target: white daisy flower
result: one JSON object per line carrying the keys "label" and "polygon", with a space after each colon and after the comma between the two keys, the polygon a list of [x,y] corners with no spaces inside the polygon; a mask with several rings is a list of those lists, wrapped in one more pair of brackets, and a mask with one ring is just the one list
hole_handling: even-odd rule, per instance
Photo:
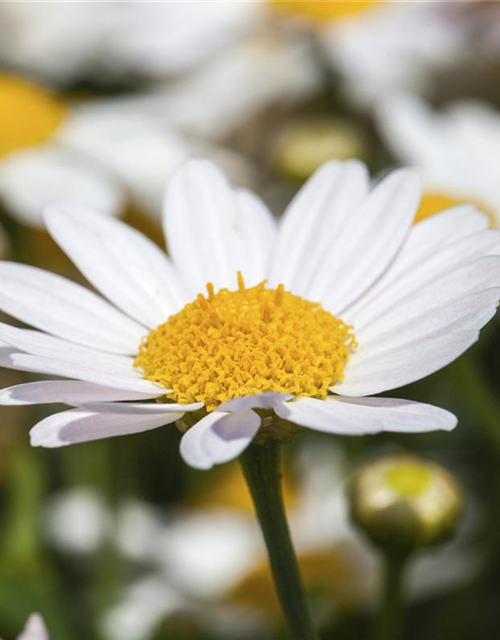
{"label": "white daisy flower", "polygon": [[222,1],[188,2],[178,1],[146,4],[140,0],[121,4],[112,24],[106,47],[113,60],[130,71],[152,77],[174,76],[205,64],[212,57],[261,28],[265,17],[265,6],[260,2],[226,2]]}
{"label": "white daisy flower", "polygon": [[13,75],[0,75],[0,196],[10,211],[24,223],[41,225],[41,207],[56,196],[71,197],[82,203],[116,215],[123,207],[123,191],[112,177],[82,155],[73,152],[68,144],[62,143],[59,136],[65,124],[71,117],[71,110],[66,103],[48,90]]}
{"label": "white daisy flower", "polygon": [[[273,105],[283,106],[303,102],[318,92],[321,80],[310,43],[287,36],[283,33],[272,32],[247,39],[179,82],[156,91],[151,97],[156,96],[156,113],[168,125],[209,140],[220,140],[226,138],[237,129]],[[149,106],[154,102],[149,98]]]}
{"label": "white daisy flower", "polygon": [[420,218],[430,215],[446,206],[467,202],[474,202],[489,214],[492,222],[500,226],[500,174],[496,160],[500,142],[500,113],[488,105],[471,101],[456,102],[441,112],[435,112],[419,97],[408,94],[395,94],[387,97],[378,104],[377,115],[380,130],[388,145],[398,159],[405,163],[409,163],[419,168],[423,174],[425,194],[419,214]]}
{"label": "white daisy flower", "polygon": [[213,146],[202,145],[176,134],[152,116],[143,115],[143,103],[126,100],[107,100],[70,104],[48,90],[17,76],[0,74],[0,196],[12,214],[27,225],[42,226],[42,207],[55,198],[70,198],[78,203],[112,215],[120,215],[130,199],[143,211],[157,217],[164,189],[164,177],[194,153],[208,153],[226,165],[236,167],[239,172],[232,176],[243,182],[247,168],[242,161],[235,162],[235,156]]}
{"label": "white daisy flower", "polygon": [[222,174],[206,160],[193,160],[172,177],[166,193],[164,223],[170,259],[144,237],[117,220],[71,205],[54,205],[47,209],[46,222],[49,232],[102,297],[63,278],[26,265],[0,263],[0,309],[40,331],[0,325],[0,338],[17,351],[6,357],[14,368],[72,379],[36,382],[2,391],[0,401],[6,404],[61,402],[78,407],[44,419],[31,430],[32,445],[52,447],[148,430],[180,420],[192,425],[181,440],[181,454],[189,464],[202,470],[237,457],[258,435],[265,436],[271,414],[292,425],[333,433],[355,435],[388,431],[412,432],[454,428],[458,420],[446,410],[411,401],[372,396],[420,379],[453,361],[478,339],[480,328],[495,314],[500,286],[499,231],[488,229],[488,218],[470,206],[445,212],[412,226],[420,195],[420,179],[413,170],[396,170],[371,190],[366,168],[359,162],[327,163],[310,179],[289,206],[279,228],[262,202],[250,192],[232,190]]}
{"label": "white daisy flower", "polygon": [[0,5],[0,58],[11,67],[26,70],[56,82],[66,82],[90,75],[102,79],[131,73],[152,76],[179,75],[202,63],[225,47],[256,29],[261,23],[263,8],[260,2],[189,2],[145,3],[139,0],[132,0],[127,2],[102,3],[97,14],[91,3],[81,2],[55,4],[50,2],[23,3],[7,2]]}
{"label": "white daisy flower", "polygon": [[39,614],[32,614],[29,618],[23,631],[18,635],[17,640],[49,640],[49,635],[46,627],[44,622],[42,618]]}
{"label": "white daisy flower", "polygon": [[274,4],[288,9],[317,23],[315,29],[328,59],[345,80],[345,87],[351,98],[365,106],[370,106],[373,99],[383,95],[390,89],[400,89],[425,90],[433,73],[456,63],[467,51],[466,47],[465,26],[453,22],[445,9],[440,3],[420,1],[404,2],[397,0],[353,0],[329,2],[291,1],[276,0]]}

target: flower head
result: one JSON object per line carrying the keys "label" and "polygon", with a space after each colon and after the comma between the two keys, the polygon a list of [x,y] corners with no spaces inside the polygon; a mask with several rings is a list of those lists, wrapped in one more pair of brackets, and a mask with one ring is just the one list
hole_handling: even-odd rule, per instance
{"label": "flower head", "polygon": [[467,56],[469,51],[466,26],[450,19],[441,3],[427,2],[401,2],[397,0],[371,2],[323,2],[327,6],[359,6],[359,11],[332,16],[331,22],[323,22],[323,30],[320,37],[327,58],[335,69],[340,72],[350,98],[364,107],[370,109],[375,99],[385,96],[390,90],[409,90],[421,92],[427,90],[437,72],[451,68]]}
{"label": "flower head", "polygon": [[500,174],[496,163],[497,150],[500,143],[500,113],[484,104],[471,101],[456,102],[443,111],[433,111],[426,102],[414,94],[390,94],[378,104],[377,112],[380,129],[389,146],[399,160],[417,166],[423,175],[425,193],[419,213],[420,218],[436,213],[446,206],[456,205],[466,202],[473,202],[488,214],[493,225],[500,226]]}
{"label": "flower head", "polygon": [[[135,208],[157,217],[163,194],[165,176],[191,154],[203,148],[226,163],[229,157],[241,176],[246,176],[249,167],[234,154],[230,156],[220,148],[188,139],[157,121],[152,104],[157,105],[158,98],[152,97],[90,100],[72,103],[49,88],[13,74],[0,74],[0,197],[8,212],[25,224],[37,227],[44,226],[41,213],[45,205],[55,199],[69,198],[81,204],[112,215],[121,215],[128,209],[131,201]],[[159,101],[164,105],[168,100],[164,98]]]}
{"label": "flower head", "polygon": [[0,79],[0,158],[13,152],[26,147],[37,146],[44,143],[50,138],[63,122],[66,112],[66,104],[55,95],[16,76],[2,75]]}
{"label": "flower head", "polygon": [[351,487],[351,508],[353,518],[358,525],[377,545],[406,551],[418,547],[437,544],[449,538],[455,531],[463,509],[463,497],[461,489],[452,475],[437,463],[412,455],[388,455],[366,465],[356,474]]}
{"label": "flower head", "polygon": [[178,75],[206,63],[208,59],[257,29],[262,21],[262,8],[259,3],[186,3],[182,2],[146,3],[136,0],[124,3],[108,3],[97,16],[89,4],[77,2],[56,7],[51,4],[26,6],[22,3],[3,3],[0,7],[0,57],[11,67],[61,83],[68,83],[91,77],[98,80],[138,76],[161,77]]}
{"label": "flower head", "polygon": [[146,378],[172,390],[167,396],[180,403],[202,402],[209,411],[234,398],[269,392],[290,393],[299,396],[326,397],[330,386],[343,379],[344,367],[355,344],[355,339],[348,326],[316,304],[284,290],[282,283],[275,289],[266,288],[265,281],[246,289],[242,274],[238,272],[238,288],[235,292],[224,288],[215,294],[213,284],[208,283],[208,297],[198,294],[197,299],[157,328],[151,331],[141,346],[135,365],[143,371]]}
{"label": "flower head", "polygon": [[367,11],[372,10],[374,6],[380,4],[380,0],[336,0],[333,2],[322,0],[317,1],[313,0],[272,0],[272,4],[279,9],[297,15],[303,16],[315,21],[322,23],[329,23],[347,16]]}
{"label": "flower head", "polygon": [[7,404],[64,402],[77,408],[48,417],[32,429],[32,444],[52,447],[155,428],[181,419],[186,430],[181,443],[181,455],[193,466],[205,469],[238,456],[262,431],[275,438],[266,428],[273,413],[286,423],[332,433],[355,435],[387,430],[409,432],[454,428],[456,417],[442,409],[405,400],[372,397],[378,393],[410,383],[450,363],[477,340],[480,328],[495,314],[500,283],[499,231],[488,229],[488,218],[470,206],[447,211],[413,226],[420,195],[419,177],[412,170],[398,170],[371,189],[365,167],[358,162],[329,162],[318,171],[292,201],[279,227],[261,201],[250,193],[231,189],[222,174],[209,162],[195,159],[179,170],[170,181],[165,202],[164,222],[170,258],[143,236],[121,222],[72,205],[53,205],[47,209],[46,222],[50,233],[102,297],[61,277],[23,265],[0,263],[0,309],[40,331],[0,325],[0,338],[11,347],[4,359],[11,367],[69,378],[23,385],[1,391],[0,401]]}
{"label": "flower head", "polygon": [[73,118],[73,109],[68,102],[49,89],[19,76],[11,74],[0,74],[0,196],[7,209],[23,223],[38,226],[42,224],[40,209],[57,195],[70,195],[81,202],[114,214],[119,213],[123,207],[124,197],[122,190],[113,178],[96,163],[89,162],[88,157],[82,157],[65,136],[66,128]]}

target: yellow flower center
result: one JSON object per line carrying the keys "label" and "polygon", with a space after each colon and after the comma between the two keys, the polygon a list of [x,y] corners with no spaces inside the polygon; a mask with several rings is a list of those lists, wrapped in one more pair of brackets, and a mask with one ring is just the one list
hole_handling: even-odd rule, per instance
{"label": "yellow flower center", "polygon": [[[298,555],[298,561],[302,577],[309,597],[317,606],[324,605],[331,608],[332,604],[346,611],[359,608],[366,600],[371,586],[367,569],[357,555],[355,550],[347,543],[340,543],[330,548],[312,550]],[[230,603],[251,608],[277,620],[280,618],[280,608],[268,563],[262,561],[228,592],[227,598]]]}
{"label": "yellow flower center", "polygon": [[[243,475],[238,464],[233,462],[221,467],[218,474],[210,474],[203,483],[201,492],[199,489],[188,496],[185,502],[190,508],[209,510],[215,510],[226,509],[254,517],[254,506]],[[299,500],[298,493],[297,480],[285,463],[282,473],[282,487],[283,499],[287,509],[294,508]]]}
{"label": "yellow flower center", "polygon": [[430,468],[414,463],[407,462],[398,464],[390,469],[386,474],[386,481],[392,489],[401,494],[408,497],[417,496],[423,493],[428,489],[431,479],[431,473]]}
{"label": "yellow flower center", "polygon": [[414,222],[417,223],[448,208],[465,204],[474,204],[484,213],[490,218],[491,226],[497,226],[495,220],[495,215],[488,207],[477,201],[473,202],[470,198],[464,197],[453,196],[445,194],[428,192],[424,194],[421,200],[419,208],[416,214]]}
{"label": "yellow flower center", "polygon": [[281,392],[301,396],[324,398],[328,393],[328,388],[342,379],[345,366],[351,351],[356,345],[352,328],[323,309],[320,304],[307,301],[286,291],[281,284],[275,289],[265,289],[265,281],[252,288],[245,288],[242,276],[238,274],[238,288],[235,292],[224,288],[215,294],[212,284],[207,284],[208,296],[198,295],[197,299],[148,334],[141,345],[134,365],[141,368],[146,378],[172,390],[167,397],[180,403],[203,402],[209,412],[232,398],[266,392]]}
{"label": "yellow flower center", "polygon": [[380,4],[381,0],[296,0],[271,0],[273,5],[290,13],[306,16],[316,21],[328,23],[344,16],[359,13],[370,9],[374,6]]}
{"label": "yellow flower center", "polygon": [[20,149],[41,145],[57,130],[66,116],[67,108],[64,102],[53,94],[23,79],[8,75],[0,75],[0,158]]}

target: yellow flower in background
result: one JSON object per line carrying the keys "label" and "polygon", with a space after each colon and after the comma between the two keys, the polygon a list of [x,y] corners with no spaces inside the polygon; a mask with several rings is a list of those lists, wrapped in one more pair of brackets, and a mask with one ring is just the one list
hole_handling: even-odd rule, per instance
{"label": "yellow flower in background", "polygon": [[[238,465],[232,463],[223,468],[222,473],[210,475],[204,482],[202,491],[198,490],[188,496],[185,502],[187,507],[205,509],[216,508],[230,509],[234,511],[253,515],[254,507],[244,478]],[[282,476],[282,488],[284,500],[287,510],[297,505],[299,489],[296,476],[286,467]]]}
{"label": "yellow flower in background", "polygon": [[324,58],[341,77],[342,81],[340,86],[351,100],[364,108],[371,109],[373,100],[384,95],[388,90],[423,90],[430,85],[433,73],[456,64],[469,53],[466,25],[449,19],[441,3],[429,2],[391,0],[329,1],[276,1],[272,3],[277,13],[293,15],[297,21],[312,31],[323,51]]}
{"label": "yellow flower in background", "polygon": [[26,224],[41,227],[41,210],[44,204],[57,197],[73,197],[78,201],[113,215],[120,213],[125,203],[125,194],[115,179],[97,163],[93,163],[73,149],[64,138],[64,130],[73,115],[71,106],[52,91],[20,76],[2,74],[0,78],[0,197],[10,213]]}
{"label": "yellow flower in background", "polygon": [[272,0],[272,4],[277,8],[295,14],[305,16],[314,20],[327,23],[343,17],[372,9],[376,5],[380,4],[380,0],[277,0]]}
{"label": "yellow flower in background", "polygon": [[0,77],[0,158],[24,148],[41,145],[51,138],[63,123],[67,114],[68,108],[64,101],[54,94],[20,77],[4,75]]}
{"label": "yellow flower in background", "polygon": [[[438,193],[424,193],[418,210],[415,218],[415,222],[418,222],[438,213],[445,209],[463,204],[463,201]],[[479,208],[484,211],[483,207]]]}
{"label": "yellow flower in background", "polygon": [[109,215],[123,215],[131,201],[140,212],[151,215],[156,223],[163,194],[165,176],[191,154],[208,153],[237,168],[243,183],[247,166],[233,154],[228,154],[213,145],[199,143],[175,133],[147,111],[148,99],[107,99],[70,102],[48,88],[20,76],[0,74],[0,197],[9,213],[26,225],[42,228],[42,207],[51,201],[68,199]]}

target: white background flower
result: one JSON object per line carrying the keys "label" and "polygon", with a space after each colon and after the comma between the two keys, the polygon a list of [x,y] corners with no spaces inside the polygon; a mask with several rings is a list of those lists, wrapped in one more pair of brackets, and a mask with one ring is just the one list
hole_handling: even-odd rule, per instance
{"label": "white background flower", "polygon": [[90,74],[103,79],[134,73],[149,76],[176,75],[204,62],[212,55],[256,29],[262,18],[262,4],[257,2],[232,3],[212,1],[199,3],[176,1],[165,3],[146,3],[139,1],[101,3],[98,13],[91,2],[53,3],[43,1],[33,3],[4,2],[0,8],[0,58],[11,66],[37,73],[47,79],[64,82]]}
{"label": "white background flower", "polygon": [[377,113],[379,128],[389,146],[400,161],[414,165],[421,170],[426,191],[435,194],[440,194],[459,201],[471,201],[484,206],[495,222],[500,225],[500,173],[496,159],[500,145],[500,113],[487,105],[476,101],[467,100],[456,102],[439,111],[435,111],[417,96],[410,94],[391,94],[378,104]]}
{"label": "white background flower", "polygon": [[391,0],[386,2],[374,2],[373,6],[336,20],[326,27],[321,35],[321,41],[331,63],[343,76],[349,96],[355,101],[366,107],[370,107],[373,100],[384,95],[392,89],[422,91],[428,89],[433,74],[459,63],[468,53],[465,26],[452,21],[446,13],[446,3],[420,1],[406,2]]}
{"label": "white background flower", "polygon": [[24,629],[21,633],[17,638],[17,640],[49,640],[49,635],[43,620],[40,615],[36,614],[32,614],[28,620]]}
{"label": "white background flower", "polygon": [[[146,100],[108,99],[70,103],[64,106],[61,122],[53,131],[46,131],[47,137],[36,146],[22,146],[23,130],[27,126],[23,119],[22,98],[35,101],[33,106],[50,112],[54,107],[51,94],[41,88],[31,93],[15,86],[3,88],[0,77],[0,97],[4,92],[9,105],[9,91],[21,93],[13,103],[13,108],[22,110],[20,119],[15,111],[4,113],[3,127],[14,131],[19,126],[19,148],[0,156],[0,196],[10,212],[22,222],[29,225],[42,226],[42,207],[55,199],[67,199],[110,215],[120,215],[131,202],[141,211],[158,219],[166,176],[192,155],[208,154],[220,161],[222,165],[232,168],[232,177],[242,184],[247,184],[250,172],[249,165],[235,154],[211,144],[200,142],[176,132],[146,108]],[[3,130],[0,125],[0,138]]]}

